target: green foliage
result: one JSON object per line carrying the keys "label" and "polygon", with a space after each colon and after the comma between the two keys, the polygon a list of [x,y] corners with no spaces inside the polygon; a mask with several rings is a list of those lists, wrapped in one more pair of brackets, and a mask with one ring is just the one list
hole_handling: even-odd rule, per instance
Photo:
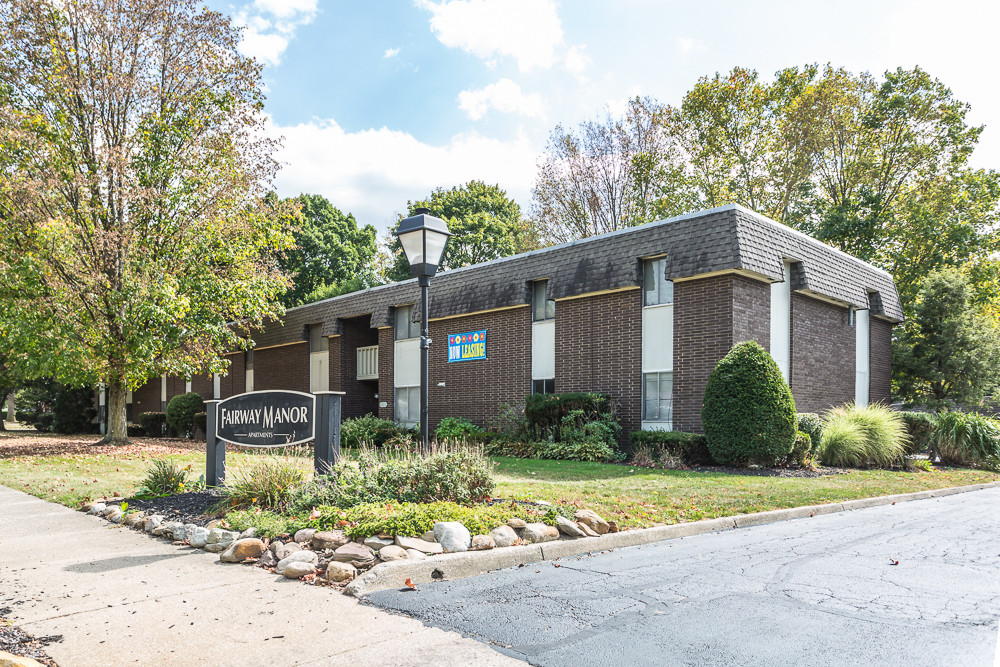
{"label": "green foliage", "polygon": [[928,452],[931,446],[934,433],[937,427],[937,418],[935,414],[923,412],[899,412],[900,416],[903,420],[911,443],[907,449],[908,454],[923,452]]}
{"label": "green foliage", "polygon": [[138,421],[145,434],[150,437],[159,437],[165,434],[167,422],[165,413],[161,412],[146,412],[138,414]]}
{"label": "green foliage", "polygon": [[193,428],[195,431],[200,430],[203,434],[207,434],[207,413],[203,411],[198,411],[193,416]]}
{"label": "green foliage", "polygon": [[308,522],[309,527],[320,529],[342,528],[352,538],[366,537],[381,534],[405,536],[421,536],[438,522],[459,521],[473,534],[488,534],[490,530],[504,524],[511,518],[521,518],[527,520],[538,520],[543,517],[538,511],[518,504],[469,507],[450,502],[412,503],[389,501],[360,505],[347,509],[326,506],[318,508],[319,517]]}
{"label": "green foliage", "polygon": [[204,401],[199,394],[192,392],[174,396],[168,403],[165,415],[166,422],[178,435],[192,437],[195,430],[195,416],[199,413],[204,414]]}
{"label": "green foliage", "polygon": [[258,536],[273,539],[288,535],[293,535],[299,529],[305,526],[305,517],[299,518],[291,517],[268,510],[263,510],[259,508],[251,509],[230,511],[225,515],[224,520],[231,530],[242,532],[250,528],[255,528]]}
{"label": "green foliage", "polygon": [[303,194],[286,202],[290,208],[296,209],[290,220],[295,246],[284,253],[278,262],[281,268],[293,276],[293,287],[283,296],[283,302],[290,307],[370,287],[375,283],[371,268],[377,252],[376,231],[371,225],[359,227],[353,215],[343,213],[321,195]]}
{"label": "green foliage", "polygon": [[812,441],[811,435],[803,431],[798,431],[795,438],[792,449],[787,458],[787,463],[797,465],[804,468],[811,468],[814,460]]}
{"label": "green foliage", "polygon": [[853,467],[887,467],[900,463],[905,453],[909,440],[905,424],[899,413],[884,405],[876,404],[863,407],[851,404],[831,410],[825,417],[820,456],[825,465]]}
{"label": "green foliage", "polygon": [[952,411],[938,414],[936,427],[931,438],[931,449],[942,463],[967,467],[984,467],[996,470],[1000,468],[1000,422],[975,413],[967,413]]}
{"label": "green foliage", "polygon": [[643,430],[631,433],[629,438],[633,452],[638,448],[645,448],[649,456],[656,460],[679,460],[688,465],[710,465],[714,463],[707,445],[707,440],[704,435],[677,431]]}
{"label": "green foliage", "polygon": [[295,489],[303,485],[306,479],[306,475],[296,462],[286,457],[268,455],[253,456],[241,465],[227,471],[224,488],[224,506],[233,509],[242,509],[254,507],[265,509],[279,510],[287,507]]}
{"label": "green foliage", "polygon": [[143,478],[135,495],[139,497],[159,497],[177,494],[190,490],[188,480],[191,470],[191,466],[182,468],[174,461],[167,459],[154,459],[146,470]]}
{"label": "green foliage", "polygon": [[559,460],[607,462],[620,458],[614,448],[607,443],[607,433],[601,423],[593,422],[586,425],[584,433],[581,437],[551,442],[545,441],[540,443],[536,454],[536,458]]}
{"label": "green foliage", "polygon": [[480,439],[484,432],[484,430],[467,419],[459,417],[446,417],[440,421],[434,433],[436,438],[439,440],[467,441]]}
{"label": "green foliage", "polygon": [[702,419],[709,450],[714,460],[721,464],[742,466],[751,463],[771,465],[785,458],[791,450],[795,439],[797,420],[792,394],[777,365],[766,351],[755,341],[746,341],[736,344],[717,365],[708,379],[703,400]]}
{"label": "green foliage", "polygon": [[514,443],[529,441],[531,437],[531,430],[524,414],[524,406],[513,406],[507,403],[503,403],[498,407],[497,414],[489,421],[495,439],[499,439]]}
{"label": "green foliage", "polygon": [[413,429],[407,429],[390,420],[379,418],[371,414],[361,417],[344,420],[341,425],[341,442],[343,447],[350,448],[358,448],[364,445],[372,447],[381,447],[392,439],[413,434]]}
{"label": "green foliage", "polygon": [[597,421],[612,414],[613,410],[610,398],[607,394],[584,392],[569,393],[533,394],[526,397],[524,414],[530,429],[540,438],[558,438],[566,416],[572,412],[580,411],[584,421]]}
{"label": "green foliage", "polygon": [[907,458],[905,464],[907,470],[918,472],[931,472],[934,470],[932,462],[928,459],[922,458],[915,458],[911,459]]}
{"label": "green foliage", "polygon": [[23,410],[15,410],[15,420],[18,422],[32,424],[36,422],[39,414],[38,412]]}
{"label": "green foliage", "polygon": [[37,420],[33,425],[36,430],[40,432],[51,432],[54,419],[53,413],[49,412],[45,412],[37,415]]}
{"label": "green foliage", "polygon": [[814,413],[797,413],[797,427],[798,431],[803,432],[809,435],[811,443],[811,455],[814,456],[818,455],[822,439],[823,422],[820,416]]}
{"label": "green foliage", "polygon": [[1000,336],[996,326],[983,317],[971,302],[973,295],[965,277],[958,270],[948,269],[934,272],[924,278],[910,316],[893,346],[893,369],[897,392],[905,401],[934,406],[944,406],[955,403],[979,405],[986,393],[997,387],[1000,376]]}
{"label": "green foliage", "polygon": [[94,407],[95,399],[95,391],[91,388],[72,387],[64,385],[58,385],[52,408],[53,419],[52,430],[57,433],[86,433],[95,431],[95,425],[90,422],[98,415]]}

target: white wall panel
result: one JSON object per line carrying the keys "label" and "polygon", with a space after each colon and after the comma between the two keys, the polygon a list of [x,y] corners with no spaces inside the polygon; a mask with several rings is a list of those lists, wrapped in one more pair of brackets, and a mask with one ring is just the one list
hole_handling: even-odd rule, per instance
{"label": "white wall panel", "polygon": [[531,355],[532,379],[548,379],[555,378],[555,320],[546,320],[532,323],[532,348]]}
{"label": "white wall panel", "polygon": [[[310,353],[310,392],[329,391],[329,352],[327,351]],[[252,382],[252,374],[248,371],[248,382]]]}
{"label": "white wall panel", "polygon": [[785,263],[784,270],[785,281],[781,282],[771,283],[770,344],[770,353],[781,371],[784,378],[788,382],[790,369],[791,305],[790,268]]}
{"label": "white wall panel", "polygon": [[420,386],[420,338],[414,338],[395,341],[393,365],[394,369],[394,387]]}
{"label": "white wall panel", "polygon": [[855,315],[856,341],[856,380],[855,403],[860,406],[867,406],[869,401],[870,349],[870,323],[868,310],[856,310]]}
{"label": "white wall panel", "polygon": [[[673,372],[673,305],[662,305],[645,307],[642,312],[642,372]],[[627,331],[621,335],[629,335]]]}

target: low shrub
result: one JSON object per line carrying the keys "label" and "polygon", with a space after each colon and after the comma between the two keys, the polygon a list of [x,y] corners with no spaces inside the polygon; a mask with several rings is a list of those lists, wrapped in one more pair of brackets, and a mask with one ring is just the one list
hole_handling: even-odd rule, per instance
{"label": "low shrub", "polygon": [[441,441],[458,441],[463,442],[478,441],[482,440],[485,430],[471,422],[467,419],[459,417],[446,417],[440,421],[434,433],[435,437]]}
{"label": "low shrub", "polygon": [[[571,441],[563,441],[538,443],[538,447],[535,458],[543,459],[600,462],[606,462],[614,460],[618,457],[615,450],[606,442],[603,433],[597,432],[583,438]],[[597,423],[592,423],[593,428],[601,425]]]}
{"label": "low shrub", "polygon": [[286,508],[293,492],[305,482],[306,475],[297,462],[288,458],[270,455],[251,456],[245,463],[227,472],[225,481],[223,506],[233,509],[243,509],[253,507],[278,510]]}
{"label": "low shrub", "polygon": [[193,423],[195,432],[199,431],[204,434],[207,434],[207,413],[203,411],[194,414],[193,419]]}
{"label": "low shrub", "polygon": [[797,465],[804,468],[812,468],[814,458],[813,453],[812,440],[810,435],[804,431],[798,431],[791,451],[788,456],[786,463],[790,465]]}
{"label": "low shrub", "polygon": [[970,467],[1000,468],[1000,425],[997,421],[975,413],[967,413],[951,411],[938,414],[936,427],[931,438],[931,451],[939,458],[942,463]]}
{"label": "low shrub", "polygon": [[137,497],[159,497],[177,494],[189,490],[194,490],[189,488],[188,480],[191,470],[191,466],[180,468],[175,461],[167,459],[154,459],[148,467],[136,493]]}
{"label": "low shrub", "polygon": [[402,503],[390,501],[359,505],[348,509],[326,506],[317,508],[316,517],[309,520],[307,526],[321,530],[342,529],[353,538],[384,534],[406,536],[420,536],[432,529],[435,523],[445,521],[459,521],[473,534],[488,534],[492,529],[504,524],[511,518],[539,521],[544,517],[538,509],[518,504],[469,507],[449,502],[421,503]]}
{"label": "low shrub", "polygon": [[511,440],[498,438],[485,444],[485,452],[488,456],[495,457],[536,458],[540,458],[539,453],[548,443],[540,443],[528,440]]}
{"label": "low shrub", "polygon": [[773,358],[755,341],[745,341],[735,345],[717,365],[709,377],[705,390],[701,415],[709,449],[714,460],[721,464],[741,466],[751,463],[770,466],[786,458],[794,444],[797,423],[795,406],[790,389]]}
{"label": "low shrub", "polygon": [[15,420],[20,423],[33,424],[38,420],[38,412],[22,410],[17,410],[15,413]]}
{"label": "low shrub", "polygon": [[51,432],[53,427],[54,415],[50,412],[39,413],[33,427],[40,432]]}
{"label": "low shrub", "polygon": [[907,454],[929,452],[937,425],[937,418],[935,414],[923,412],[899,412],[900,416],[903,420],[910,438],[910,444],[907,450]]}
{"label": "low shrub", "polygon": [[910,472],[931,472],[934,470],[933,465],[929,459],[923,458],[907,458],[904,462],[905,469]]}
{"label": "low shrub", "polygon": [[498,439],[513,442],[529,442],[533,439],[524,411],[524,405],[514,406],[504,403],[499,406],[496,416],[490,420],[490,427],[495,435],[490,441]]}
{"label": "low shrub", "polygon": [[678,459],[688,465],[710,465],[714,464],[704,435],[677,431],[663,431],[644,430],[631,433],[629,439],[632,448],[646,447],[653,459]]}
{"label": "low shrub", "polygon": [[98,412],[94,407],[95,391],[91,388],[72,387],[59,384],[57,388],[52,407],[52,418],[51,431],[65,434],[94,432],[96,424],[92,423]]}
{"label": "low shrub", "polygon": [[236,510],[227,513],[224,518],[230,529],[241,532],[250,528],[256,529],[257,536],[272,539],[286,535],[292,535],[300,528],[305,526],[306,517],[299,519],[282,515],[272,511],[258,509]]}
{"label": "low shrub", "polygon": [[371,414],[361,417],[344,420],[341,426],[341,443],[344,448],[358,448],[365,444],[371,447],[381,447],[389,441],[402,437],[412,437],[416,431],[401,426],[390,420],[379,418]]}
{"label": "low shrub", "polygon": [[195,429],[195,414],[205,412],[204,401],[199,394],[191,392],[174,396],[168,403],[165,415],[166,422],[180,437],[192,437]]}
{"label": "low shrub", "polygon": [[524,412],[528,427],[538,439],[558,439],[565,425],[564,418],[570,414],[579,411],[580,415],[577,419],[585,422],[600,421],[613,416],[613,407],[610,397],[605,394],[586,392],[569,393],[533,394],[526,397]]}
{"label": "low shrub", "polygon": [[884,405],[875,404],[864,407],[849,404],[829,411],[825,418],[820,455],[824,464],[829,465],[853,467],[887,467],[900,462],[904,455],[909,441],[904,423],[899,413]]}
{"label": "low shrub", "polygon": [[818,455],[822,439],[823,423],[822,419],[817,413],[797,413],[797,430],[805,433],[809,436],[811,444],[811,453],[814,457]]}
{"label": "low shrub", "polygon": [[146,412],[138,414],[138,420],[146,435],[150,437],[160,437],[166,433],[166,414],[162,412]]}
{"label": "low shrub", "polygon": [[126,424],[127,434],[128,438],[141,437],[146,435],[145,430],[141,425],[134,423],[130,422]]}

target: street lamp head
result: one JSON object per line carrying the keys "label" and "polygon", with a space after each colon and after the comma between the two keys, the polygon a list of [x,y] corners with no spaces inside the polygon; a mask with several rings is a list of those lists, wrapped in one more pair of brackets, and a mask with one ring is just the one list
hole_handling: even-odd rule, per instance
{"label": "street lamp head", "polygon": [[429,210],[425,208],[417,208],[413,216],[403,219],[400,223],[395,234],[399,238],[413,275],[418,278],[429,278],[435,275],[441,260],[448,238],[451,234],[444,221],[429,214]]}

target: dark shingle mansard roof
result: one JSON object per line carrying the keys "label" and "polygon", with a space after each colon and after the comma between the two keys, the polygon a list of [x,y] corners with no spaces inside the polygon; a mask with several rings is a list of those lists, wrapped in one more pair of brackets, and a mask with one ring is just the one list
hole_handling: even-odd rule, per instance
{"label": "dark shingle mansard roof", "polygon": [[[873,314],[898,322],[904,317],[891,275],[794,230],[737,205],[728,205],[441,273],[432,280],[430,311],[431,319],[529,304],[529,281],[548,278],[551,298],[557,299],[600,291],[636,286],[641,283],[641,258],[667,254],[667,278],[674,280],[718,271],[743,270],[777,282],[783,279],[783,261],[792,261],[792,289],[863,308],[871,307]],[[419,303],[419,290],[414,279],[288,309],[283,325],[271,323],[253,336],[258,348],[304,340],[304,327],[311,323],[323,323],[323,335],[341,334],[341,319],[370,315],[371,327],[384,327],[392,324],[392,306]]]}

